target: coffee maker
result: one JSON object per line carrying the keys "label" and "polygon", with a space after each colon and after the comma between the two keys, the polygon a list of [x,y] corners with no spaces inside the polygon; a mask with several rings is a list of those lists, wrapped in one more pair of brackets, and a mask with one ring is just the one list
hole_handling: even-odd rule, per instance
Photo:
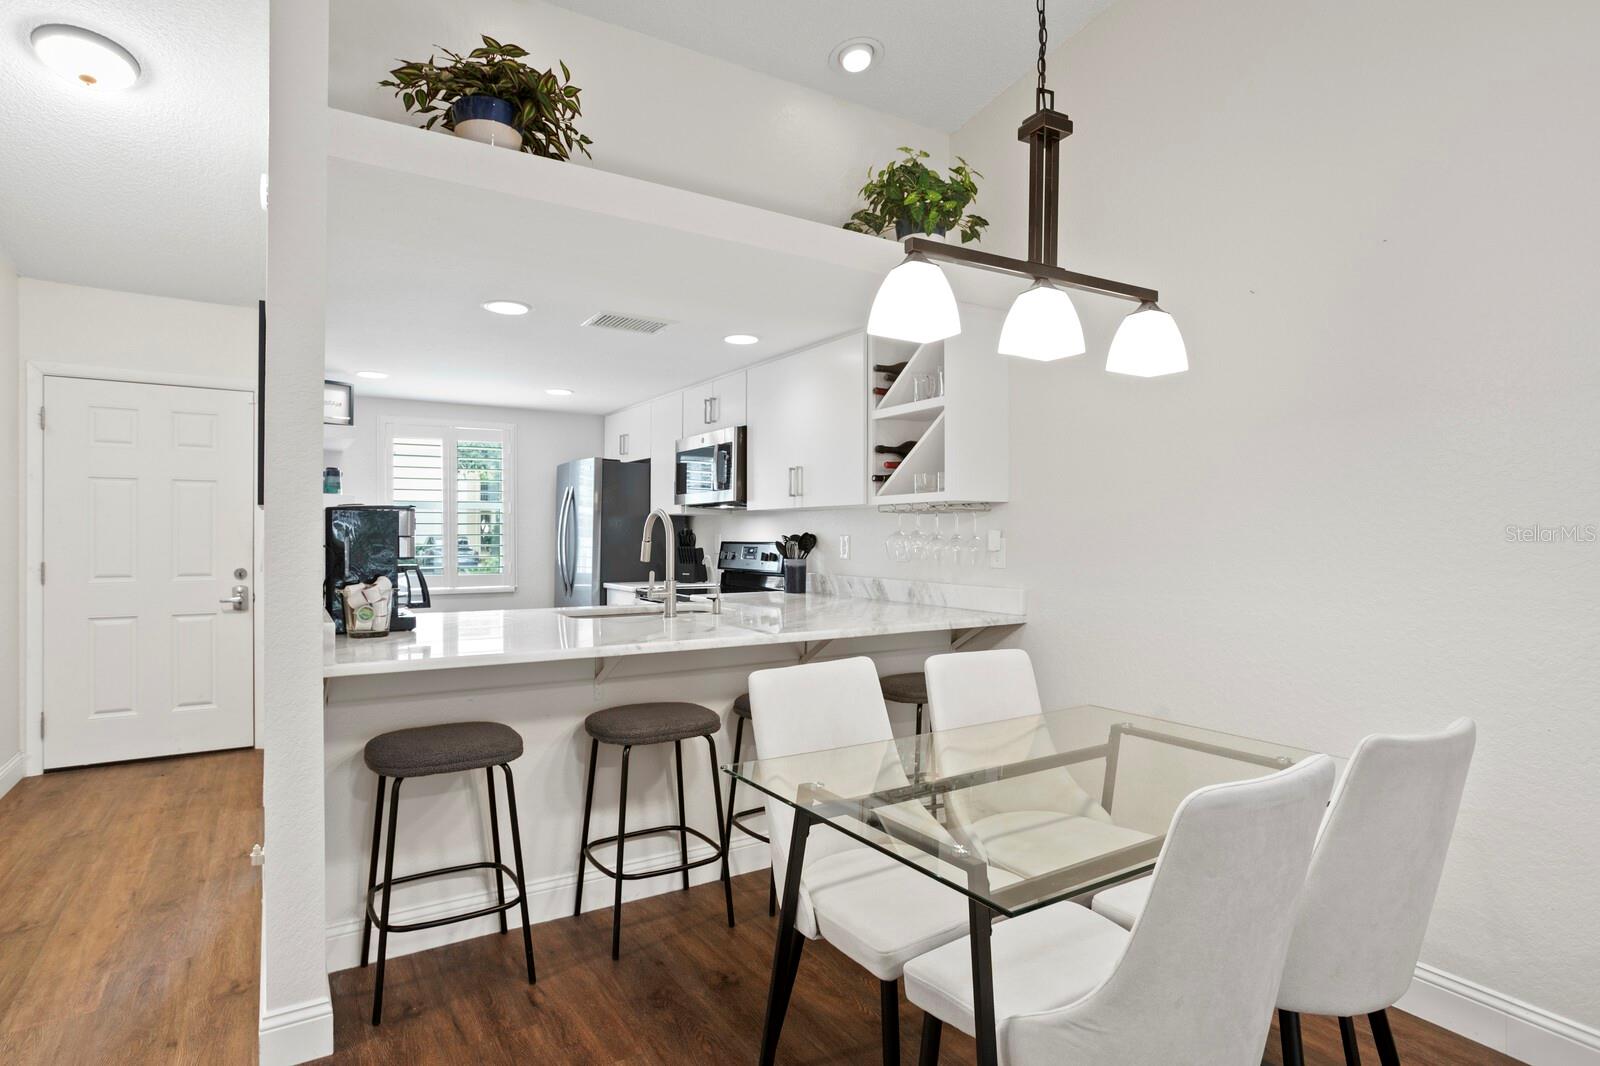
{"label": "coffee maker", "polygon": [[416,560],[415,507],[405,506],[345,505],[325,508],[325,556],[324,605],[340,633],[344,632],[344,617],[339,592],[347,584],[369,581],[386,574],[394,586],[390,631],[412,631],[416,625],[414,610],[432,606],[426,582]]}

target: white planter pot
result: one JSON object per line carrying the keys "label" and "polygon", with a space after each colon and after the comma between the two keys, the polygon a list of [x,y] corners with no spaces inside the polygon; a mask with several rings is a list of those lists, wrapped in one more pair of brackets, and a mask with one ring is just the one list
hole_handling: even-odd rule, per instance
{"label": "white planter pot", "polygon": [[506,123],[490,119],[469,119],[456,122],[454,132],[456,136],[483,143],[508,148],[514,150],[520,150],[522,143],[521,135],[516,128]]}

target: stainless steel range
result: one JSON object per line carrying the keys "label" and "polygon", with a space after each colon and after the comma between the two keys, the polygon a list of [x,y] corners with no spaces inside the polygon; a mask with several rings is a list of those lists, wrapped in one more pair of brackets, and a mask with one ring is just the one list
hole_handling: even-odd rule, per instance
{"label": "stainless steel range", "polygon": [[724,593],[760,591],[784,591],[783,559],[772,541],[758,542],[723,541],[720,545],[717,565],[720,571],[720,590]]}

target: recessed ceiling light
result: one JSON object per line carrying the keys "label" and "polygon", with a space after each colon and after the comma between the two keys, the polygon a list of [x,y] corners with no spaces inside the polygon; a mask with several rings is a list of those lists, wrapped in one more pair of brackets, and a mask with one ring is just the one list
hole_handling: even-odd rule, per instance
{"label": "recessed ceiling light", "polygon": [[724,338],[725,343],[733,345],[750,345],[758,343],[759,339],[757,336],[749,334],[732,334]]}
{"label": "recessed ceiling light", "polygon": [[555,387],[545,389],[546,394],[555,397],[565,397],[574,395],[574,390],[569,388]]}
{"label": "recessed ceiling light", "polygon": [[503,300],[492,300],[481,304],[483,308],[489,312],[501,315],[513,316],[527,314],[530,309],[528,305],[517,301]]}
{"label": "recessed ceiling light", "polygon": [[831,58],[832,62],[847,73],[856,74],[866,71],[882,52],[882,45],[874,39],[861,37],[848,40],[840,44],[833,52]]}
{"label": "recessed ceiling light", "polygon": [[359,371],[356,376],[364,379],[375,380],[382,380],[387,379],[390,375],[384,372],[372,371],[369,370],[365,371]]}
{"label": "recessed ceiling light", "polygon": [[46,24],[33,29],[30,38],[33,48],[43,63],[58,74],[86,86],[104,90],[126,89],[136,82],[141,72],[140,64],[126,48],[104,36],[84,28],[63,24]]}

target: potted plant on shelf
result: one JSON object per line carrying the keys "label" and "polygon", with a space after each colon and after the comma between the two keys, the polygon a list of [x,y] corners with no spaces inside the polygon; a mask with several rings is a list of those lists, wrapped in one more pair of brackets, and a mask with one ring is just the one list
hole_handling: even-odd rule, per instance
{"label": "potted plant on shelf", "polygon": [[951,230],[958,232],[963,244],[978,239],[989,221],[966,210],[979,194],[976,180],[983,177],[960,157],[946,178],[924,164],[930,153],[902,146],[903,158],[892,162],[871,177],[858,193],[867,205],[853,214],[843,228],[879,236],[892,226],[898,240],[916,234],[940,236]]}
{"label": "potted plant on shelf", "polygon": [[464,55],[441,48],[448,61],[408,61],[391,71],[391,78],[380,81],[379,86],[393,89],[407,111],[429,116],[422,128],[431,129],[438,123],[462,137],[566,161],[574,149],[588,156],[591,139],[578,131],[573,120],[581,115],[580,89],[571,83],[571,73],[561,61],[559,79],[553,70],[542,71],[520,61],[530,53],[516,44],[503,44],[486,35],[481,46]]}

